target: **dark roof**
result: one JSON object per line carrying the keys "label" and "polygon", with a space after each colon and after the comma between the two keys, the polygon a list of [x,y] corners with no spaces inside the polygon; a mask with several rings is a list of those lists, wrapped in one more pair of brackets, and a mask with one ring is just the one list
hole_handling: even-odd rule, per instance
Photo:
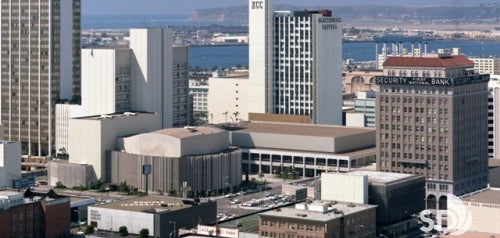
{"label": "dark roof", "polygon": [[470,60],[466,57],[462,55],[456,55],[458,56],[436,57],[409,57],[393,56],[389,56],[383,64],[384,67],[388,66],[405,67],[434,67],[445,68],[450,67],[469,66],[473,67],[474,62]]}

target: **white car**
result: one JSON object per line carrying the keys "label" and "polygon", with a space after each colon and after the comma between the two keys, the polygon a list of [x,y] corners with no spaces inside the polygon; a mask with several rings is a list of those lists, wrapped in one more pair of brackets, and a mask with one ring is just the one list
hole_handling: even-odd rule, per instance
{"label": "white car", "polygon": [[232,205],[236,205],[241,203],[241,201],[237,199],[235,199],[230,202]]}
{"label": "white car", "polygon": [[230,194],[226,194],[225,197],[228,198],[236,197],[237,195],[233,193],[228,193]]}

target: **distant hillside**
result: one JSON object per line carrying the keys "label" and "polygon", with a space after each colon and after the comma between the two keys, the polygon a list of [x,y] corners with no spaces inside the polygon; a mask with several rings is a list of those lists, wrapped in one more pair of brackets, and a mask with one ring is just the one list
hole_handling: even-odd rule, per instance
{"label": "distant hillside", "polygon": [[[331,9],[334,15],[343,18],[344,22],[373,21],[384,21],[393,20],[397,22],[413,22],[426,23],[434,21],[469,22],[482,23],[480,22],[496,23],[500,23],[500,3],[492,3],[490,4],[483,4],[475,6],[428,6],[416,7],[394,6],[370,5],[346,6],[312,6],[306,8],[315,10],[322,9]],[[189,19],[191,21],[203,21],[222,22],[240,24],[248,24],[248,7],[246,6],[239,6],[223,8],[200,9],[195,11]],[[304,7],[299,7],[286,4],[274,5],[274,10],[304,10]]]}

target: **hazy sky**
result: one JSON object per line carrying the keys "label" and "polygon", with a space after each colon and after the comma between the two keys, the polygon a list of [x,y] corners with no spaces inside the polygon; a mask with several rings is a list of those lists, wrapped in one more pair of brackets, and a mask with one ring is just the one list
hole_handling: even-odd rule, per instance
{"label": "hazy sky", "polygon": [[[228,6],[243,5],[247,5],[249,0],[82,0],[82,15],[125,15],[134,14],[140,15],[177,14],[190,14],[197,9]],[[367,4],[390,5],[388,4],[405,5],[439,5],[476,5],[482,2],[494,2],[498,0],[417,0],[386,0],[382,1],[378,0],[274,0],[274,4],[286,3],[298,6],[329,6],[344,5]]]}

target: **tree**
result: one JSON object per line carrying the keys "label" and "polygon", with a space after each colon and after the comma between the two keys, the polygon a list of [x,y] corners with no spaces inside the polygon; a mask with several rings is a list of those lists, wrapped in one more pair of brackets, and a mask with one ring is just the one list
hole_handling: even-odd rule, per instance
{"label": "tree", "polygon": [[236,117],[235,118],[236,123],[238,121],[238,117],[239,113],[238,111],[237,111],[232,114]]}
{"label": "tree", "polygon": [[66,188],[65,184],[64,186],[62,182],[58,181],[57,183],[56,181],[56,185],[55,188]]}
{"label": "tree", "polygon": [[101,187],[103,184],[101,180],[101,178],[98,178],[100,179],[91,182],[90,188],[96,190],[101,189]]}
{"label": "tree", "polygon": [[59,149],[59,153],[56,154],[56,158],[64,160],[68,160],[69,159],[69,155],[68,155],[66,150],[65,147],[63,147]]}
{"label": "tree", "polygon": [[130,187],[131,186],[127,185],[126,181],[124,181],[120,183],[118,189],[119,192],[128,193],[130,192]]}
{"label": "tree", "polygon": [[149,237],[149,230],[146,228],[144,228],[140,230],[139,235],[140,238],[145,238]]}
{"label": "tree", "polygon": [[120,226],[119,228],[119,232],[118,230],[120,236],[128,236],[128,230],[126,226]]}
{"label": "tree", "polygon": [[94,233],[94,227],[90,225],[87,225],[85,229],[84,234],[87,235]]}

